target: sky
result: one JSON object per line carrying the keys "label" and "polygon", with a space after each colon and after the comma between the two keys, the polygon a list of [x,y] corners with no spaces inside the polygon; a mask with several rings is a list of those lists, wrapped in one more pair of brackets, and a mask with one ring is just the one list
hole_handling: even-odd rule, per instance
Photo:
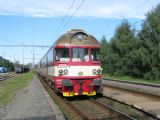
{"label": "sky", "polygon": [[[141,30],[141,24],[144,20],[146,16],[147,12],[155,8],[160,2],[159,0],[131,0],[133,1],[127,0],[69,0],[0,0],[0,45],[34,45],[32,44],[48,46],[52,45],[57,38],[64,33],[71,29],[84,29],[88,33],[94,35],[99,41],[105,35],[108,41],[114,34],[115,30],[120,24],[123,19],[127,19],[135,30]],[[4,47],[0,46],[0,55],[9,60],[13,62],[18,60],[21,63],[25,63],[25,64],[33,62],[33,47]],[[35,58],[35,63],[38,63],[48,49],[49,48],[34,48]]]}

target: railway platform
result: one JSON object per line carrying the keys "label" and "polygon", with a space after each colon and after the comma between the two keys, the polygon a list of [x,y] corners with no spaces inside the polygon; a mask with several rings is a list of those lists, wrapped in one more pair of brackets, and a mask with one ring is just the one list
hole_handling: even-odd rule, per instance
{"label": "railway platform", "polygon": [[17,93],[14,100],[7,106],[3,108],[0,108],[1,115],[0,113],[0,119],[5,120],[64,120],[64,119],[63,115],[57,106],[52,100],[48,94],[42,86],[40,82],[37,78],[35,75],[32,80],[27,87]]}
{"label": "railway platform", "polygon": [[147,84],[135,82],[130,82],[122,80],[117,80],[105,79],[107,80],[103,80],[103,84],[104,84],[117,87],[120,88],[126,89],[139,92],[152,95],[155,96],[159,96],[160,98],[160,85],[158,84]]}
{"label": "railway platform", "polygon": [[160,87],[157,86],[159,85],[151,85],[149,86],[136,83],[138,84],[136,84],[121,82],[107,80],[103,80],[104,87],[103,92],[104,96],[105,96],[118,101],[132,106],[138,109],[150,114],[158,119],[160,119]]}

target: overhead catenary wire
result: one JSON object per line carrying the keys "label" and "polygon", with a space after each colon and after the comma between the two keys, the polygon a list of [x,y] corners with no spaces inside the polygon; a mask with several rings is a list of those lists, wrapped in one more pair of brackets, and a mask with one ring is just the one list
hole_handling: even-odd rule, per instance
{"label": "overhead catenary wire", "polygon": [[[140,4],[134,8],[135,8],[128,12],[120,16],[122,16],[121,19],[124,19],[126,15],[129,15],[131,13],[137,11],[137,9],[141,8],[142,6],[144,6],[146,3],[148,3],[150,0],[145,0],[145,1],[143,1],[143,3]],[[107,25],[104,26],[107,26],[107,27],[113,25],[114,22],[115,22],[115,20],[111,22],[108,23]],[[135,22],[134,25],[138,23],[140,23],[138,21]],[[105,35],[112,35],[110,33]],[[142,22],[140,21],[140,22]]]}
{"label": "overhead catenary wire", "polygon": [[124,17],[125,17],[125,16],[130,14],[131,13],[136,11],[134,10],[138,11],[136,10],[140,8],[143,6],[148,2],[149,2],[149,0],[145,0],[145,1],[137,6],[133,9],[123,15],[120,16]]}
{"label": "overhead catenary wire", "polygon": [[[58,36],[58,32],[61,27],[64,23],[65,21],[68,17],[70,12],[74,5],[76,1],[77,0],[73,0],[73,1],[69,8],[63,17],[55,31],[56,35],[55,34],[56,38]],[[52,40],[51,39],[51,41],[52,41]]]}
{"label": "overhead catenary wire", "polygon": [[63,17],[56,30],[56,33],[58,31],[63,23],[67,17],[69,13],[73,7],[76,1],[77,0],[73,0],[73,1],[66,13]]}
{"label": "overhead catenary wire", "polygon": [[52,46],[42,45],[28,45],[24,44],[20,45],[22,44],[13,45],[9,44],[11,45],[7,44],[7,45],[4,44],[0,44],[0,47],[35,47],[44,48],[48,48]]}
{"label": "overhead catenary wire", "polygon": [[20,43],[12,41],[5,39],[3,41],[8,43],[19,44],[20,44]]}
{"label": "overhead catenary wire", "polygon": [[75,10],[71,15],[71,16],[68,17],[68,18],[61,28],[58,32],[57,35],[61,32],[64,28],[70,21],[72,17],[76,14],[83,4],[84,2],[84,0],[81,1],[81,2]]}

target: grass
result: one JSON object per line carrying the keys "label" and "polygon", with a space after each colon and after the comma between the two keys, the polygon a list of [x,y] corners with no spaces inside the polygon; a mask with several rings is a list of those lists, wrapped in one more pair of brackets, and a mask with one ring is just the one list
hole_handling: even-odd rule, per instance
{"label": "grass", "polygon": [[142,79],[138,79],[128,76],[122,76],[122,77],[110,75],[111,74],[104,74],[103,73],[102,78],[109,78],[113,79],[122,80],[134,82],[147,83],[153,83],[160,84],[160,80],[150,80]]}
{"label": "grass", "polygon": [[33,77],[33,73],[31,72],[27,72],[29,73],[25,73],[15,78],[14,78],[11,80],[0,81],[0,106],[3,106],[8,104],[14,97],[14,96],[18,90],[22,89],[23,88],[28,85],[29,81],[31,81],[32,77]]}

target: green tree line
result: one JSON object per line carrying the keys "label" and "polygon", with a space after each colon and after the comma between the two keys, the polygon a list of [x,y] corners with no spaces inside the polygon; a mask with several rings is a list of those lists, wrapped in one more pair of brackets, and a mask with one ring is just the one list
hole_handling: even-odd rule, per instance
{"label": "green tree line", "polygon": [[147,79],[156,80],[160,79],[160,3],[156,8],[147,13],[146,18],[141,25],[141,30],[137,32],[133,27],[132,29],[130,24],[127,20],[123,20],[119,26],[116,29],[115,33],[111,39],[107,41],[104,35],[102,38],[101,41],[101,52],[100,57],[102,64],[104,74],[105,73],[107,73],[118,76],[131,76],[137,78],[143,78]]}
{"label": "green tree line", "polygon": [[7,68],[7,71],[14,71],[14,64],[8,60],[3,58],[3,57],[0,56],[0,67],[4,67]]}

